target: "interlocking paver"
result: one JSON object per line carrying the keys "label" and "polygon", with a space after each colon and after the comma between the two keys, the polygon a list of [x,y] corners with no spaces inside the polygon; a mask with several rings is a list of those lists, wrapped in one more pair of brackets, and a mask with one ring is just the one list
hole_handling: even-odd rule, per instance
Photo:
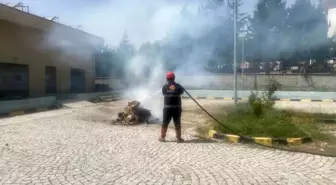
{"label": "interlocking paver", "polygon": [[[113,125],[108,122],[113,116],[111,112],[107,117],[105,112],[97,112],[94,107],[77,109],[61,110],[0,120],[0,178],[0,184],[109,184],[191,184],[195,185],[200,184],[323,184],[335,184],[336,164],[336,158],[331,158],[312,155],[260,148],[253,148],[248,145],[221,143],[206,143],[188,142],[178,144],[174,142],[161,143],[157,140],[159,131],[159,125],[121,126]],[[174,131],[170,129],[168,135],[168,140],[174,141]],[[189,135],[185,134],[186,139],[196,139]],[[93,115],[102,118],[93,120]]]}

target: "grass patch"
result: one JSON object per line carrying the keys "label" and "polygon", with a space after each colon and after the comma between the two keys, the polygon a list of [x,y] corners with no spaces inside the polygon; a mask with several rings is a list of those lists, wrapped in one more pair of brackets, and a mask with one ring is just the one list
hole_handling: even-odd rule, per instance
{"label": "grass patch", "polygon": [[223,108],[223,112],[216,115],[216,117],[227,127],[231,129],[229,130],[219,124],[213,123],[215,124],[214,129],[222,133],[237,134],[246,136],[261,137],[286,138],[297,137],[310,137],[316,140],[320,140],[324,141],[330,139],[330,135],[322,131],[322,129],[316,122],[314,118],[317,117],[335,117],[335,115],[312,114],[292,111],[290,110],[279,110],[274,108],[270,108],[263,110],[263,114],[259,116],[256,116],[251,107],[247,104],[239,104],[236,109],[230,108]]}

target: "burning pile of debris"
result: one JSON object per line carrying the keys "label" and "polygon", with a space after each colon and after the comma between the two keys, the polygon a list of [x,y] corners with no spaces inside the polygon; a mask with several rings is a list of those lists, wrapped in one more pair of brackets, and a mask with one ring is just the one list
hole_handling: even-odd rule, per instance
{"label": "burning pile of debris", "polygon": [[140,102],[135,100],[134,101],[128,102],[128,103],[127,107],[125,107],[123,112],[119,112],[118,115],[118,117],[115,122],[118,123],[129,125],[135,124],[144,123],[144,122],[148,124],[151,121],[149,120],[158,121],[157,119],[153,120],[152,117],[150,110],[140,107]]}

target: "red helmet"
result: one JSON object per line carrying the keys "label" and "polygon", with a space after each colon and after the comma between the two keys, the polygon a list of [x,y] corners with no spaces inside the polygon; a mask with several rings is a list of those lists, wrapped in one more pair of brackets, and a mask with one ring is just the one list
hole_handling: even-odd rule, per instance
{"label": "red helmet", "polygon": [[175,77],[175,76],[174,72],[170,72],[172,71],[168,72],[167,71],[166,78],[169,79],[174,79]]}

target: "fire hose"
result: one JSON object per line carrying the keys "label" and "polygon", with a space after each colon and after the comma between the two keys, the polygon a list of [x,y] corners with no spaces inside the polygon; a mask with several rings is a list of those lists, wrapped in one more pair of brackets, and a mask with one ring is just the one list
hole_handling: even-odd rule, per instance
{"label": "fire hose", "polygon": [[[204,112],[216,122],[224,128],[228,130],[232,134],[234,134],[238,136],[243,139],[247,139],[248,137],[238,134],[237,134],[231,129],[227,126],[221,122],[207,111],[204,107],[199,104],[197,100],[192,97],[187,90],[184,89],[185,92]],[[335,155],[322,154],[311,152],[301,151],[297,151],[284,148],[281,148],[273,146],[264,145],[253,141],[254,144],[265,147],[280,150],[292,152],[303,153],[309,154],[318,155],[329,157],[335,157]]]}
{"label": "fire hose", "polygon": [[[234,131],[225,125],[212,115],[203,107],[190,95],[188,91],[184,89],[185,93],[196,103],[199,107],[200,108],[210,117],[224,128],[233,133],[234,135]],[[245,137],[243,136],[241,136],[237,134],[235,134],[241,137]]]}

